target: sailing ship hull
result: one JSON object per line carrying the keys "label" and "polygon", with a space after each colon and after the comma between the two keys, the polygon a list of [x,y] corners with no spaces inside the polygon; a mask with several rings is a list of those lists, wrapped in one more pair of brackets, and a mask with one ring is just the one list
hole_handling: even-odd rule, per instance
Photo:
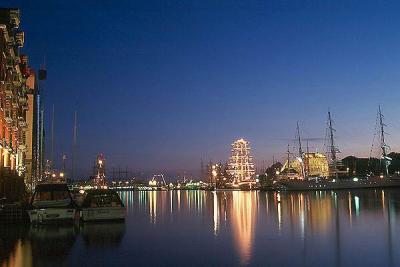
{"label": "sailing ship hull", "polygon": [[317,182],[313,181],[308,181],[294,180],[282,181],[277,184],[275,188],[280,190],[293,191],[315,191],[330,190],[353,189],[358,189],[381,188],[400,187],[400,179],[379,179],[368,179],[355,181],[349,180],[344,180],[335,182],[331,181],[321,181]]}

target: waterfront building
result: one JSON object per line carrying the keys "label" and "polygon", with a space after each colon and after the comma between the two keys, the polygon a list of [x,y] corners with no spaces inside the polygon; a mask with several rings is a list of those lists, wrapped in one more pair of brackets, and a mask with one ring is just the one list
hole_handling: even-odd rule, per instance
{"label": "waterfront building", "polygon": [[235,141],[231,146],[231,155],[229,159],[228,166],[228,172],[233,178],[235,183],[251,180],[255,174],[255,165],[253,161],[253,157],[251,155],[251,150],[249,142],[242,138]]}
{"label": "waterfront building", "polygon": [[[34,146],[34,134],[35,118],[34,113],[36,84],[34,72],[28,65],[28,57],[20,55],[20,49],[24,44],[24,32],[19,30],[20,20],[20,13],[18,9],[0,8],[0,142],[0,167],[2,183],[7,184],[6,180],[22,177],[25,179],[25,183],[31,188],[34,183],[33,171],[34,167],[32,163],[34,158],[33,148]],[[4,197],[7,192],[3,192]]]}
{"label": "waterfront building", "polygon": [[26,147],[25,158],[25,183],[28,189],[33,189],[37,183],[41,179],[41,175],[42,164],[41,160],[42,142],[43,138],[41,138],[42,134],[40,127],[40,98],[39,89],[35,72],[28,64],[28,56],[24,55],[21,58],[21,70],[26,80],[27,109],[25,114],[26,120],[26,136],[25,143]]}

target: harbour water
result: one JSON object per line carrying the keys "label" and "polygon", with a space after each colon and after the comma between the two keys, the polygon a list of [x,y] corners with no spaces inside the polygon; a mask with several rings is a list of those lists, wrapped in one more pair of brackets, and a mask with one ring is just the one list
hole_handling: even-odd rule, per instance
{"label": "harbour water", "polygon": [[0,266],[188,266],[400,266],[400,190],[360,190],[356,191],[293,192],[282,193],[249,191],[245,192],[235,191],[220,192],[190,191],[119,192],[127,208],[126,222],[94,223],[66,226],[21,227],[3,225],[0,229]]}

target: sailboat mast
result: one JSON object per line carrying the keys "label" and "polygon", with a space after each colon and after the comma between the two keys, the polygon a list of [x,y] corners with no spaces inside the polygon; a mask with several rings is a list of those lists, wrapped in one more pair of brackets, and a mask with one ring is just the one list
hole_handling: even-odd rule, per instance
{"label": "sailboat mast", "polygon": [[55,113],[55,106],[53,103],[52,108],[52,113],[51,130],[51,172],[54,172],[54,165],[55,167],[54,160],[54,131]]}
{"label": "sailboat mast", "polygon": [[336,154],[337,150],[334,143],[334,131],[332,120],[331,113],[332,112],[328,111],[328,122],[329,134],[329,138],[330,148],[331,158],[333,165],[336,179],[338,178],[337,163],[337,156]]}
{"label": "sailboat mast", "polygon": [[288,165],[287,168],[287,176],[290,180],[290,144],[288,144],[287,151],[287,161]]}
{"label": "sailboat mast", "polygon": [[302,146],[301,141],[300,131],[299,127],[299,123],[297,121],[297,135],[298,141],[297,139],[299,146],[299,157],[302,158],[303,156]]}
{"label": "sailboat mast", "polygon": [[308,138],[306,142],[307,148],[306,152],[307,151],[306,163],[307,161],[307,177],[310,173],[310,166],[309,162],[310,160],[309,156],[310,158],[309,149],[309,141]]}
{"label": "sailboat mast", "polygon": [[73,136],[73,140],[72,157],[72,167],[71,176],[73,180],[74,178],[75,172],[75,168],[76,152],[77,134],[77,111],[75,111],[74,114],[74,121]]}
{"label": "sailboat mast", "polygon": [[334,143],[334,131],[332,123],[331,113],[332,112],[328,111],[328,121],[329,133],[330,145],[331,159],[334,161],[336,161],[337,157],[336,155],[336,151]]}
{"label": "sailboat mast", "polygon": [[305,175],[304,161],[303,157],[303,153],[301,139],[300,131],[299,127],[299,123],[297,121],[297,136],[299,148],[299,158],[300,164],[302,175],[304,179],[306,178]]}
{"label": "sailboat mast", "polygon": [[384,127],[386,126],[384,123],[384,117],[381,110],[381,106],[379,104],[378,112],[380,127],[380,134],[382,154],[382,158],[384,162],[385,172],[385,174],[386,178],[389,174],[388,167],[390,165],[390,161],[388,161],[389,159],[387,155],[387,147],[385,139],[385,134]]}
{"label": "sailboat mast", "polygon": [[386,148],[385,137],[384,127],[385,125],[383,121],[384,117],[381,111],[381,107],[379,105],[379,114],[380,128],[381,146],[382,152],[382,156],[385,157],[387,156]]}

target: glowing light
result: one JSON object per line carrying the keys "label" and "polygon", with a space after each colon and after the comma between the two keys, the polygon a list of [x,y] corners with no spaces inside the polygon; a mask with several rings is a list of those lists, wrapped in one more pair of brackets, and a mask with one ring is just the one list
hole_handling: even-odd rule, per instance
{"label": "glowing light", "polygon": [[360,180],[356,177],[354,178],[353,179],[354,182],[358,182]]}

